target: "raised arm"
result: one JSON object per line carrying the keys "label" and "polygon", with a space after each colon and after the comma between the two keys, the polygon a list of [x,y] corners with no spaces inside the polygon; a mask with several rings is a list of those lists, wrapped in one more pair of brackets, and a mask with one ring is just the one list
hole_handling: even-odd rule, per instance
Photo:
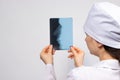
{"label": "raised arm", "polygon": [[46,69],[47,73],[46,76],[46,80],[56,80],[55,73],[53,65],[53,54],[56,52],[53,50],[53,46],[52,45],[48,45],[50,46],[47,46],[41,51],[40,56],[41,60],[46,64]]}

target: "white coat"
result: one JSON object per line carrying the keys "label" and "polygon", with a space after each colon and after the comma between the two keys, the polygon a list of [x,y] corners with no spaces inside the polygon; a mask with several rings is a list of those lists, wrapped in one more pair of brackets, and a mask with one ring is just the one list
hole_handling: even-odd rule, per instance
{"label": "white coat", "polygon": [[[69,73],[66,80],[120,80],[120,64],[118,60],[110,59],[112,60],[105,60],[101,61],[97,64],[96,65],[91,67],[83,66],[75,68]],[[46,66],[46,70],[48,73],[46,77],[47,77],[47,80],[56,80],[54,69],[52,64],[47,64]]]}

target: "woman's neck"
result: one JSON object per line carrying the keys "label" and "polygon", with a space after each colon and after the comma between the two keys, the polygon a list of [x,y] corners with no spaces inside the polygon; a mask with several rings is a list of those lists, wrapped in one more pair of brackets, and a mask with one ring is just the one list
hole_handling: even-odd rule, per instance
{"label": "woman's neck", "polygon": [[112,59],[116,59],[111,56],[110,55],[109,53],[105,51],[106,52],[101,52],[103,53],[99,54],[99,57],[100,61],[105,60]]}

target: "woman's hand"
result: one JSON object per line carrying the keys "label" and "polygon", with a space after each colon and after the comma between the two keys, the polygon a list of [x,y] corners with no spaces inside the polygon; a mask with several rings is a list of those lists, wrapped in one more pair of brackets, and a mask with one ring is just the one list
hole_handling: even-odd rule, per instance
{"label": "woman's hand", "polygon": [[78,48],[74,46],[72,46],[68,52],[70,52],[70,56],[69,54],[68,58],[74,59],[75,66],[78,67],[82,66],[83,65],[84,53],[83,51]]}
{"label": "woman's hand", "polygon": [[53,56],[55,52],[55,50],[53,50],[53,46],[51,45],[50,45],[46,47],[41,51],[40,56],[40,57],[45,64],[53,64]]}

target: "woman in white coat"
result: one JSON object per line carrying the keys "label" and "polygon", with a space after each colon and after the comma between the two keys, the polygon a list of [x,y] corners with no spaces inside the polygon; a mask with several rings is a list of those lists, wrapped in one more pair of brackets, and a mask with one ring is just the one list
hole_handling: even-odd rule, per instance
{"label": "woman in white coat", "polygon": [[[74,59],[74,61],[76,68],[74,69],[68,74],[67,79],[68,80],[120,80],[120,7],[117,6],[113,4],[106,2],[101,2],[103,3],[98,3],[94,4],[89,13],[88,16],[87,20],[84,26],[84,30],[86,34],[86,38],[85,40],[90,51],[90,53],[100,58],[100,62],[94,66],[88,67],[83,65],[84,53],[82,50],[74,46],[71,46],[70,50],[68,52],[70,53],[68,57]],[[46,68],[48,72],[48,74],[46,74],[47,80],[56,80],[56,79],[53,66],[53,56],[55,52],[53,49],[52,45],[49,45],[42,50],[40,54],[40,57],[46,65]]]}

